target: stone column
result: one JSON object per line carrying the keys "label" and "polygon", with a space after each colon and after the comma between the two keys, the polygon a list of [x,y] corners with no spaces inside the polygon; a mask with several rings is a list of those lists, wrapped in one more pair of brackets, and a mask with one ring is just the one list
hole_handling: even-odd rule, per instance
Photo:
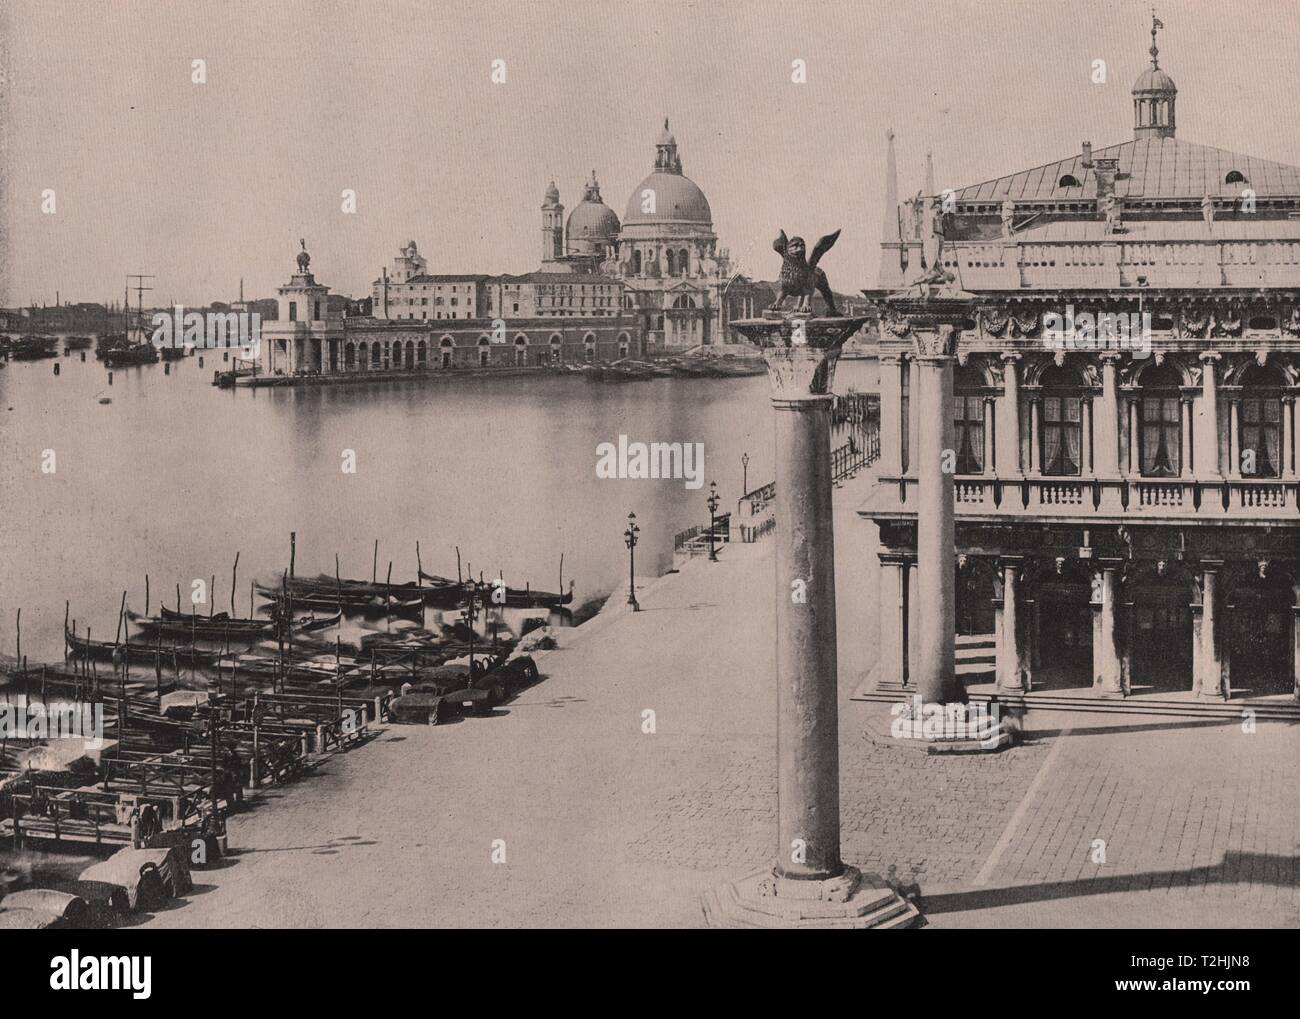
{"label": "stone column", "polygon": [[1192,474],[1192,409],[1192,399],[1184,394],[1180,399],[1181,452],[1180,477],[1189,478]]}
{"label": "stone column", "polygon": [[907,370],[909,374],[909,411],[907,452],[908,450],[906,474],[914,479],[917,475],[918,464],[919,426],[920,422],[919,411],[919,382],[920,368],[915,358],[909,358],[906,363]]}
{"label": "stone column", "polygon": [[982,473],[987,476],[995,474],[994,427],[995,398],[987,395],[983,400],[983,422],[982,426],[983,436]]}
{"label": "stone column", "polygon": [[1101,353],[1103,383],[1101,402],[1095,413],[1093,423],[1095,442],[1093,460],[1095,473],[1101,478],[1112,480],[1119,476],[1118,452],[1119,448],[1119,411],[1117,370],[1120,354],[1113,352]]}
{"label": "stone column", "polygon": [[996,420],[997,445],[996,456],[996,470],[999,477],[1015,477],[1021,473],[1020,462],[1019,371],[1018,364],[1022,356],[1017,353],[1002,353],[1004,393],[998,404],[998,414]]}
{"label": "stone column", "polygon": [[878,690],[887,684],[903,683],[905,666],[904,633],[904,615],[906,608],[904,582],[905,562],[897,556],[880,553],[879,607],[879,644],[875,686]]}
{"label": "stone column", "polygon": [[905,423],[901,419],[902,363],[898,355],[882,355],[879,362],[880,392],[880,460],[876,475],[882,478],[901,476],[902,438],[902,429]]}
{"label": "stone column", "polygon": [[1240,401],[1234,398],[1230,402],[1229,437],[1229,454],[1228,477],[1237,478],[1241,477],[1241,453],[1240,442],[1241,438],[1240,425]]}
{"label": "stone column", "polygon": [[1281,477],[1287,479],[1295,478],[1296,472],[1293,465],[1295,444],[1294,433],[1294,397],[1287,396],[1282,399],[1283,416],[1281,449],[1282,463],[1280,473]]}
{"label": "stone column", "polygon": [[777,725],[777,838],[775,865],[705,895],[704,909],[712,924],[743,926],[900,926],[912,922],[917,911],[881,882],[844,865],[840,856],[837,654],[830,436],[831,384],[841,345],[868,320],[864,318],[813,318],[769,312],[761,319],[735,321],[733,327],[764,350],[775,423],[777,527],[775,555]]}
{"label": "stone column", "polygon": [[1293,585],[1292,631],[1293,635],[1293,697],[1296,701],[1300,701],[1300,582]]}
{"label": "stone column", "polygon": [[1093,474],[1092,427],[1092,400],[1086,397],[1081,400],[1081,431],[1080,452],[1081,458],[1080,471],[1081,477],[1086,479]]}
{"label": "stone column", "polygon": [[955,597],[954,564],[955,549],[954,476],[943,469],[944,453],[954,447],[953,367],[957,333],[954,325],[940,324],[929,329],[914,324],[919,372],[919,437],[917,453],[918,500],[917,545],[920,604],[917,675],[917,688],[925,703],[946,703],[958,698],[955,670]]}
{"label": "stone column", "polygon": [[1099,630],[1094,641],[1094,647],[1097,658],[1094,662],[1094,687],[1105,695],[1123,696],[1123,683],[1122,652],[1118,631],[1119,615],[1119,561],[1102,561],[1101,566],[1101,601],[1098,619]]}
{"label": "stone column", "polygon": [[1220,632],[1222,625],[1219,612],[1218,577],[1222,562],[1203,562],[1202,567],[1202,605],[1199,644],[1195,656],[1198,660],[1195,679],[1196,692],[1201,696],[1219,699],[1224,699],[1223,670],[1223,638]]}
{"label": "stone column", "polygon": [[1042,474],[1042,467],[1040,451],[1041,443],[1041,397],[1033,396],[1030,400],[1030,411],[1029,462],[1025,468],[1026,473],[1037,475]]}
{"label": "stone column", "polygon": [[1139,405],[1137,397],[1133,396],[1128,401],[1128,454],[1127,473],[1134,478],[1139,478],[1141,474],[1141,452],[1139,418]]}
{"label": "stone column", "polygon": [[905,593],[904,616],[906,628],[905,633],[905,647],[904,680],[910,692],[915,692],[916,687],[919,656],[918,650],[920,629],[919,625],[920,605],[919,587],[917,563],[914,558],[905,564]]}
{"label": "stone column", "polygon": [[1200,479],[1217,480],[1222,477],[1219,464],[1217,370],[1216,365],[1222,355],[1212,350],[1198,356],[1202,364],[1202,391],[1201,406],[1194,437],[1195,441],[1195,474]]}
{"label": "stone column", "polygon": [[1025,686],[1022,665],[1022,646],[1019,616],[1019,602],[1018,579],[1022,561],[1019,557],[1003,559],[1001,564],[1003,572],[1003,593],[1000,630],[998,636],[996,659],[997,686],[1001,690],[1012,692],[1024,692]]}

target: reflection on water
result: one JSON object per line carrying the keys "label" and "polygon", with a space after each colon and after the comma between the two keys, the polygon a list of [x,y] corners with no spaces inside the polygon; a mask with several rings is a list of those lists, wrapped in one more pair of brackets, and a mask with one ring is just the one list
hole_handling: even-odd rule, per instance
{"label": "reflection on water", "polygon": [[[272,579],[288,565],[289,531],[297,531],[297,573],[333,573],[336,552],[345,577],[370,577],[374,540],[379,539],[379,579],[392,561],[394,582],[415,579],[417,539],[426,572],[456,576],[456,545],[475,572],[555,590],[564,553],[564,578],[577,581],[575,604],[611,590],[626,578],[625,517],[633,509],[642,528],[638,573],[667,568],[673,533],[707,520],[707,482],[716,480],[727,511],[741,494],[741,453],[748,450],[750,488],[772,478],[772,423],[764,377],[725,380],[659,380],[618,385],[591,384],[578,377],[412,382],[278,390],[218,390],[209,385],[218,357],[181,361],[165,376],[162,365],[118,370],[110,387],[102,365],[61,358],[62,375],[54,377],[50,362],[12,363],[0,370],[0,651],[13,654],[15,609],[22,608],[23,651],[33,659],[59,657],[65,598],[79,626],[111,640],[122,590],[135,610],[143,610],[146,572],[155,609],[161,596],[174,605],[179,582],[186,609],[192,580],[216,576],[216,609],[229,609],[233,558],[240,551],[238,613],[247,613],[250,579]],[[703,442],[706,487],[692,492],[677,480],[597,480],[596,444],[617,441],[620,432],[633,441]],[[342,473],[344,450],[356,451],[356,474]],[[43,451],[54,450],[56,473],[41,473]]]}

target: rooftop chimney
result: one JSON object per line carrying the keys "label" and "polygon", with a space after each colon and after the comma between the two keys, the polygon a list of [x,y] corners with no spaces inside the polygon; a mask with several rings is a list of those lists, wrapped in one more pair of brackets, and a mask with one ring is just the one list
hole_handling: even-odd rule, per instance
{"label": "rooftop chimney", "polygon": [[1084,141],[1082,144],[1082,165],[1085,169],[1092,167],[1092,146],[1090,141]]}

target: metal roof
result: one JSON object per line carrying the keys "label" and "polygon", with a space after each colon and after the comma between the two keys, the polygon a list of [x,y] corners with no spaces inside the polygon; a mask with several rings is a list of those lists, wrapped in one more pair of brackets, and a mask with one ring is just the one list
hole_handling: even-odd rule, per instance
{"label": "metal roof", "polygon": [[[1115,195],[1130,199],[1199,199],[1207,194],[1216,197],[1238,196],[1248,187],[1259,197],[1300,197],[1300,168],[1177,138],[1145,137],[1093,151],[1093,158],[1119,158]],[[1017,201],[1051,201],[1097,197],[1096,175],[1092,168],[1084,168],[1082,153],[1059,161],[959,189],[955,194],[959,201],[1002,201],[1008,196]],[[1224,183],[1226,177],[1234,169],[1244,176],[1245,182]],[[1060,179],[1068,174],[1080,182],[1080,186],[1059,186]]]}

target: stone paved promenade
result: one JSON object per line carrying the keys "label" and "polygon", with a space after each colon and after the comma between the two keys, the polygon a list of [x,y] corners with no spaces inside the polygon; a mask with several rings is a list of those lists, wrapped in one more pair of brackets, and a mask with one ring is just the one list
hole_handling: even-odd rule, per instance
{"label": "stone paved promenade", "polygon": [[[574,632],[540,663],[547,679],[490,719],[470,719],[441,728],[390,726],[370,745],[326,762],[316,775],[288,788],[263,791],[258,808],[231,820],[231,843],[239,852],[223,869],[201,874],[190,902],[152,918],[154,926],[699,925],[702,890],[768,860],[774,852],[775,761],[770,542],[726,549],[717,565],[699,560],[641,590],[644,612],[630,616],[619,606]],[[888,710],[846,701],[866,669],[875,635],[873,527],[852,518],[867,483],[862,477],[836,495],[841,676],[842,788],[845,859],[866,869],[919,880],[931,926],[1300,926],[1300,803],[1296,795],[1300,735],[1294,727],[1267,723],[1248,736],[1236,725],[1173,722],[1156,717],[1033,713],[1026,744],[992,756],[936,757],[871,744],[861,735],[868,711]],[[1105,840],[1105,863],[1090,861],[1094,839]],[[655,711],[656,733],[641,733],[645,709]],[[504,840],[506,863],[490,862],[496,839]]]}

